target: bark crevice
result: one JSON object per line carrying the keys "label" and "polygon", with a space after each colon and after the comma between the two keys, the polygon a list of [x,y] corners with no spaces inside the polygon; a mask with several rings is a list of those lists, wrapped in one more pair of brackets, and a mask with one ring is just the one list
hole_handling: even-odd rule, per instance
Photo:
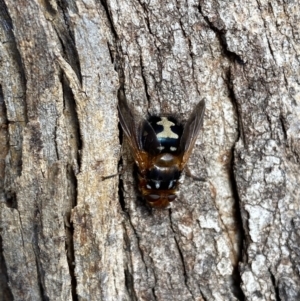
{"label": "bark crevice", "polygon": [[61,80],[63,92],[64,112],[69,122],[68,126],[69,134],[72,139],[73,152],[70,156],[70,163],[74,170],[75,175],[80,171],[81,165],[81,157],[80,153],[82,148],[83,140],[82,142],[81,134],[79,118],[77,111],[77,107],[73,92],[68,83],[68,80],[63,74]]}
{"label": "bark crevice", "polygon": [[[74,71],[81,85],[82,85],[82,75],[79,56],[76,46],[74,34],[71,28],[70,21],[70,17],[68,13],[68,7],[62,4],[65,2],[58,1],[58,10],[62,18],[59,18],[57,15],[53,21],[54,29],[56,33],[62,49],[62,53],[66,56],[64,57],[70,65]],[[64,22],[61,21],[64,20]]]}
{"label": "bark crevice", "polygon": [[71,280],[72,301],[78,301],[78,298],[76,290],[77,288],[77,280],[75,274],[75,260],[74,237],[74,226],[71,220],[71,212],[77,205],[77,179],[72,166],[67,165],[67,176],[69,181],[70,189],[74,194],[69,196],[72,200],[72,208],[70,212],[66,213],[65,219],[65,231],[66,235],[65,246],[67,257],[68,266]]}
{"label": "bark crevice", "polygon": [[173,225],[172,216],[172,211],[171,209],[167,210],[169,211],[170,227],[173,233],[175,243],[176,249],[177,247],[178,252],[182,265],[183,274],[184,280],[185,285],[187,289],[190,293],[193,299],[194,300],[195,300],[193,296],[192,292],[188,284],[188,274],[185,263],[184,258],[184,256],[179,244],[179,243],[176,237],[176,233]]}
{"label": "bark crevice", "polygon": [[140,56],[140,60],[141,72],[141,76],[143,81],[145,94],[148,102],[148,106],[150,102],[150,97],[147,86],[147,81],[143,70],[144,68],[141,54]]}
{"label": "bark crevice", "polygon": [[106,0],[100,0],[100,2],[102,5],[105,11],[107,18],[108,21],[110,25],[110,27],[115,38],[116,38],[117,40],[118,36],[117,32],[114,26],[113,20],[112,19],[110,10]]}
{"label": "bark crevice", "polygon": [[227,30],[223,27],[220,29],[212,22],[209,19],[203,12],[200,3],[199,5],[199,11],[200,13],[203,17],[209,28],[215,33],[220,45],[221,46],[223,51],[223,55],[228,58],[232,63],[236,62],[241,65],[247,64],[246,63],[241,57],[241,56],[236,53],[229,50],[228,47],[225,34]]}
{"label": "bark crevice", "polygon": [[236,181],[234,171],[234,159],[235,161],[234,155],[235,151],[233,146],[232,152],[230,176],[230,180],[232,189],[234,202],[235,216],[236,226],[238,230],[238,249],[237,260],[236,264],[233,268],[233,279],[235,283],[235,288],[234,286],[233,294],[241,301],[245,300],[245,296],[241,287],[242,281],[239,269],[239,263],[243,261],[244,246],[245,232],[242,217],[240,205],[240,200]]}
{"label": "bark crevice", "polygon": [[14,299],[10,288],[8,284],[9,282],[9,275],[8,275],[6,263],[3,252],[3,243],[1,233],[0,236],[0,287],[3,300],[4,301],[14,301]]}
{"label": "bark crevice", "polygon": [[[40,239],[39,238],[40,234],[40,230],[43,228],[41,223],[35,222],[34,221],[33,230],[33,238],[32,245],[33,251],[35,258],[36,269],[37,275],[37,282],[40,292],[40,294],[42,301],[48,301],[50,300],[48,296],[47,296],[44,279],[45,272],[44,272],[41,261],[41,254],[39,244]],[[40,209],[36,209],[35,216],[39,221],[40,219],[39,215],[41,214],[39,210]]]}
{"label": "bark crevice", "polygon": [[230,168],[229,170],[230,180],[234,203],[234,215],[236,224],[236,228],[238,233],[237,238],[238,249],[237,260],[233,268],[233,272],[232,276],[236,286],[233,287],[233,293],[238,299],[242,301],[246,298],[241,287],[242,281],[239,269],[238,267],[240,262],[242,262],[243,258],[244,247],[245,233],[241,209],[241,201],[239,195],[237,184],[235,176],[235,146],[238,141],[244,137],[241,119],[238,108],[238,103],[235,97],[233,86],[231,71],[231,67],[227,72],[227,77],[226,81],[227,87],[229,94],[229,98],[233,106],[237,120],[238,127],[237,128],[238,136],[237,134],[236,140],[231,149],[231,159],[229,164]]}
{"label": "bark crevice", "polygon": [[[127,212],[125,203],[124,192],[124,187],[123,182],[122,175],[119,175],[118,190],[118,197],[121,208],[123,212]],[[125,168],[123,166],[123,160],[121,156],[120,159],[118,163],[118,172],[121,172],[119,171],[121,168]],[[121,133],[120,127],[119,125],[119,129]]]}
{"label": "bark crevice", "polygon": [[273,273],[272,272],[270,268],[269,270],[270,276],[273,287],[274,288],[276,301],[281,301],[279,290],[279,288],[276,283],[276,279]]}
{"label": "bark crevice", "polygon": [[72,210],[77,206],[77,202],[78,194],[77,195],[78,186],[77,175],[81,168],[81,157],[80,152],[82,148],[82,140],[80,130],[80,126],[79,117],[77,112],[77,108],[72,89],[71,89],[65,76],[61,72],[61,82],[63,94],[63,112],[66,120],[68,140],[71,147],[72,151],[68,153],[68,160],[66,163],[66,175],[68,186],[68,204],[65,212],[64,227],[66,237],[65,246],[67,261],[71,282],[71,293],[73,301],[78,301],[77,290],[77,281],[75,273],[75,264],[74,227],[73,221],[71,219]]}
{"label": "bark crevice", "polygon": [[[124,270],[125,282],[125,286],[129,296],[130,296],[130,300],[137,301],[138,299],[134,286],[134,280],[132,272],[133,271],[131,255],[129,251],[131,249],[130,244],[131,244],[130,239],[126,230],[126,220],[123,223],[124,242],[125,244],[125,255],[126,267]],[[128,217],[126,213],[125,218],[126,219],[128,219]],[[131,227],[131,225],[128,226]]]}
{"label": "bark crevice", "polygon": [[128,294],[129,295],[131,299],[130,300],[134,301],[138,300],[137,296],[135,295],[134,286],[134,281],[132,273],[127,269],[124,270],[125,284]]}

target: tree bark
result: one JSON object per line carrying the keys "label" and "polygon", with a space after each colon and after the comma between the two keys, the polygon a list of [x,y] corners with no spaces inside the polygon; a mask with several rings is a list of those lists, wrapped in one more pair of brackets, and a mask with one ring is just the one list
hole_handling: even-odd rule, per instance
{"label": "tree bark", "polygon": [[[0,219],[1,225],[0,248],[0,300],[161,300],[300,300],[299,204],[300,108],[300,46],[299,25],[300,7],[296,1],[193,1],[78,0],[12,1],[0,0],[1,25],[0,62]],[[204,183],[187,176],[180,189],[180,196],[168,210],[150,210],[138,193],[132,154],[118,127],[117,101],[119,88],[123,91],[128,101],[139,116],[172,114],[184,122],[200,99],[206,98],[204,125],[188,164],[189,170],[197,177],[205,178]]]}

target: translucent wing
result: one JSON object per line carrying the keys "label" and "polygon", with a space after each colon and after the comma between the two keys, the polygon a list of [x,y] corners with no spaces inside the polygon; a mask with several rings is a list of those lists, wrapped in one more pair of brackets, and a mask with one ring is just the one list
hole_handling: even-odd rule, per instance
{"label": "translucent wing", "polygon": [[[157,140],[156,135],[153,129],[149,123],[145,120],[139,121],[137,122],[135,117],[127,103],[124,94],[121,92],[119,95],[119,100],[118,107],[120,123],[124,133],[127,139],[132,150],[135,161],[141,173],[145,172],[149,163],[149,157],[148,150],[146,153],[147,148],[150,148],[150,142],[154,150],[160,145]],[[144,147],[146,144],[146,148]]]}
{"label": "translucent wing", "polygon": [[181,169],[183,169],[189,158],[193,148],[199,132],[203,124],[203,121],[205,109],[205,101],[203,98],[197,105],[194,109],[186,124],[185,125],[182,136],[180,142],[180,151],[182,155],[181,165]]}
{"label": "translucent wing", "polygon": [[160,152],[160,142],[158,141],[157,136],[154,130],[151,125],[147,120],[143,120],[141,123],[141,129],[140,134],[141,132],[141,137],[143,148],[146,152],[153,156],[155,156],[159,154]]}
{"label": "translucent wing", "polygon": [[138,134],[139,128],[139,124],[136,123],[135,117],[129,107],[125,99],[124,95],[121,96],[123,97],[119,97],[118,109],[120,122],[122,128],[124,133],[129,141],[129,143],[133,150],[141,151],[143,149],[142,146],[142,141],[141,143],[139,132]]}

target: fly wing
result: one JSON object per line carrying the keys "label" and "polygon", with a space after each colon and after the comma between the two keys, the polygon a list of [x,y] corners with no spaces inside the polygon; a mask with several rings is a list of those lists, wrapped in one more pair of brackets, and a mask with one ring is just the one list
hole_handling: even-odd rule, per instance
{"label": "fly wing", "polygon": [[194,109],[186,124],[185,125],[182,136],[181,135],[180,146],[180,152],[182,155],[181,165],[181,169],[183,169],[187,162],[190,156],[196,140],[199,132],[203,124],[203,121],[205,109],[205,101],[203,98],[197,105]]}
{"label": "fly wing", "polygon": [[143,147],[142,146],[142,141],[140,140],[140,136],[138,132],[140,127],[138,123],[136,122],[134,114],[133,114],[128,105],[124,95],[121,96],[123,97],[119,97],[118,107],[119,117],[120,123],[123,131],[129,142],[129,143],[133,150],[138,151],[142,151]]}
{"label": "fly wing", "polygon": [[157,138],[157,136],[153,128],[150,123],[146,120],[143,120],[141,123],[141,127],[140,134],[141,132],[141,137],[143,148],[146,152],[153,156],[155,156],[159,154],[161,149],[160,148],[160,143]]}
{"label": "fly wing", "polygon": [[145,142],[148,148],[149,143],[153,140],[153,146],[156,147],[155,138],[157,141],[156,135],[153,129],[149,123],[145,120],[137,121],[128,104],[122,91],[119,95],[118,111],[119,113],[120,124],[132,150],[135,161],[141,173],[145,172],[149,163],[149,154],[145,151],[144,144]]}

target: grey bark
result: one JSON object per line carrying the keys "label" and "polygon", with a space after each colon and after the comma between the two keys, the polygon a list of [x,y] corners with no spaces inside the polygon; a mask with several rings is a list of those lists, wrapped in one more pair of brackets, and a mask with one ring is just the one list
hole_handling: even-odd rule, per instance
{"label": "grey bark", "polygon": [[[0,64],[0,223],[0,300],[234,300],[300,300],[299,214],[300,96],[300,67],[299,4],[295,1],[154,1],[114,0],[12,1],[0,0],[1,23]],[[187,176],[181,187],[179,199],[167,210],[150,210],[138,194],[133,169],[133,158],[125,140],[121,147],[117,113],[118,89],[122,89],[139,116],[151,114],[173,114],[184,122],[197,102],[205,97],[207,106],[203,127],[188,165],[193,175],[206,178],[203,183]]]}

